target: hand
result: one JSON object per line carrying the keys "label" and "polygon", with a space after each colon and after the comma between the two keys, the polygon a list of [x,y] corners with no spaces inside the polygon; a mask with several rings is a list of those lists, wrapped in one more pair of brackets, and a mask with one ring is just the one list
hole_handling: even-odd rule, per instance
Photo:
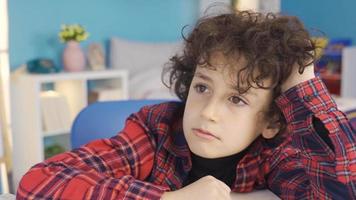
{"label": "hand", "polygon": [[301,75],[298,71],[299,67],[296,63],[293,67],[293,69],[290,75],[285,82],[284,82],[281,87],[283,93],[284,92],[290,88],[298,84],[311,79],[315,77],[314,70],[314,65],[312,64],[308,66],[305,68],[303,73]]}
{"label": "hand", "polygon": [[212,176],[206,176],[202,178],[181,189],[171,192],[165,192],[162,197],[161,199],[164,200],[201,200],[231,200],[230,194],[231,190],[230,189],[226,184]]}

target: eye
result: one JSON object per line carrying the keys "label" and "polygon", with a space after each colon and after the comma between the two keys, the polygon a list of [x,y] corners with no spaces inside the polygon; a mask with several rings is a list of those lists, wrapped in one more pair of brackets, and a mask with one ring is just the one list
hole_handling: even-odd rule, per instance
{"label": "eye", "polygon": [[194,88],[197,93],[202,93],[206,92],[208,88],[206,88],[208,87],[202,84],[197,84],[193,86],[195,87]]}
{"label": "eye", "polygon": [[230,98],[229,96],[229,101],[234,104],[237,105],[246,105],[246,102],[242,100],[239,96],[231,96]]}

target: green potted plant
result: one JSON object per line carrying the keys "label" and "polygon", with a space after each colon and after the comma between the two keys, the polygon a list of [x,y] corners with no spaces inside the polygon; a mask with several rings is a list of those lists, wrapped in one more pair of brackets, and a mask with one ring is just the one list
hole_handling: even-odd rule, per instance
{"label": "green potted plant", "polygon": [[58,35],[60,40],[62,43],[66,43],[66,47],[64,49],[62,57],[63,65],[65,71],[81,71],[85,69],[86,61],[85,56],[79,44],[80,42],[85,40],[88,38],[89,34],[85,29],[84,27],[79,24],[65,24],[61,26],[61,30]]}

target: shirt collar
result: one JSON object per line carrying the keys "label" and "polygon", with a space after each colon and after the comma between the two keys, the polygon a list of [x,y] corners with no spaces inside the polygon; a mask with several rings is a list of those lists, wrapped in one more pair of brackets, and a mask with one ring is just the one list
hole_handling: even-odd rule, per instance
{"label": "shirt collar", "polygon": [[[244,189],[237,187],[245,184],[247,180],[261,182],[264,178],[265,172],[269,170],[269,165],[263,165],[267,158],[271,156],[278,145],[279,147],[281,143],[273,144],[260,136],[247,148],[246,153],[239,162],[236,167],[237,172],[238,176],[236,178],[234,186],[235,186],[235,189],[243,191]],[[164,133],[165,137],[163,144],[163,148],[165,149],[172,155],[182,162],[183,169],[187,172],[191,169],[192,163],[190,151],[186,140],[183,131],[183,114],[182,110],[176,113],[177,115],[179,113],[180,116],[176,116],[174,122],[168,127],[170,128],[164,129],[167,133]],[[184,104],[179,104],[178,109],[184,109]],[[267,167],[266,169],[261,169],[262,166]],[[245,178],[250,177],[247,179]]]}
{"label": "shirt collar", "polygon": [[170,130],[170,133],[166,134],[167,136],[165,141],[163,145],[166,150],[176,157],[178,157],[183,160],[184,169],[188,172],[191,168],[191,157],[189,147],[184,135],[182,121],[182,117],[174,123]]}
{"label": "shirt collar", "polygon": [[[191,155],[188,144],[185,137],[183,132],[182,119],[180,119],[171,127],[170,132],[167,136],[167,137],[163,145],[164,148],[173,155],[183,161],[183,166],[186,171],[190,171],[192,164]],[[241,159],[239,163],[237,163],[237,168],[244,168],[247,164],[251,167],[255,169],[259,168],[263,161],[266,156],[271,155],[272,151],[268,147],[268,149],[264,148],[265,145],[263,145],[265,139],[260,136],[247,148],[245,155]],[[256,162],[251,162],[252,159]],[[259,170],[253,170],[257,172]]]}

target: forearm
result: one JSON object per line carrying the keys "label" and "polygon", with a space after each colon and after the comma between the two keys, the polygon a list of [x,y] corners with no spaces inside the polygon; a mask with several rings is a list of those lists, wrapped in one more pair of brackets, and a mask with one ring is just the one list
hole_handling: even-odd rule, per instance
{"label": "forearm", "polygon": [[309,80],[315,78],[314,68],[314,64],[312,64],[309,66],[305,67],[305,68],[302,74],[299,74],[298,70],[299,70],[298,64],[295,64],[291,73],[290,77],[284,82],[281,88],[282,92],[284,92],[293,87],[294,87],[299,84]]}
{"label": "forearm", "polygon": [[157,199],[161,196],[165,188],[144,181],[151,172],[153,164],[154,152],[151,145],[153,143],[150,138],[142,129],[138,123],[129,121],[126,124],[124,131],[117,136],[109,139],[105,139],[94,141],[78,149],[55,156],[33,167],[21,180],[17,193],[19,199],[36,199],[45,197],[51,199],[99,199],[105,197],[104,199],[113,199],[122,197],[118,199],[133,198],[133,195],[138,198]]}
{"label": "forearm", "polygon": [[[356,184],[355,141],[355,136],[344,114],[337,109],[336,105],[328,93],[325,87],[318,78],[299,84],[285,92],[277,101],[285,117],[288,124],[288,130],[291,135],[291,146],[299,151],[298,155],[294,157],[288,164],[289,168],[285,168],[278,172],[275,176],[282,174],[289,174],[301,177],[301,182],[304,187],[298,187],[298,189],[302,189],[310,195],[327,197],[342,194],[346,196],[356,196],[355,188]],[[315,128],[315,119],[319,120],[322,125],[326,131],[321,133],[320,128]]]}
{"label": "forearm", "polygon": [[[143,199],[159,199],[162,194],[166,189],[162,187],[146,182],[137,179],[130,175],[124,175],[117,178],[109,177],[93,171],[84,171],[58,164],[57,163],[56,165],[38,166],[30,170],[22,179],[17,192],[17,199],[99,199],[130,199],[134,198]],[[136,191],[142,191],[139,193]]]}
{"label": "forearm", "polygon": [[[356,169],[355,157],[356,139],[352,129],[347,119],[343,113],[337,109],[336,105],[323,84],[320,79],[316,78],[300,84],[292,88],[282,95],[277,101],[287,121],[289,129],[294,136],[296,141],[293,143],[305,153],[309,153],[311,157],[320,156],[327,156],[336,163],[336,168],[346,170],[347,168],[348,173],[338,173],[339,177],[343,174],[349,178],[340,178],[356,181],[355,173]],[[314,117],[320,121],[327,132],[327,136],[332,143],[333,149],[330,148],[320,137],[320,131],[315,129],[314,123]],[[318,144],[318,151],[325,153],[323,154],[318,154],[315,150],[313,142]],[[309,141],[308,139],[313,139]]]}

